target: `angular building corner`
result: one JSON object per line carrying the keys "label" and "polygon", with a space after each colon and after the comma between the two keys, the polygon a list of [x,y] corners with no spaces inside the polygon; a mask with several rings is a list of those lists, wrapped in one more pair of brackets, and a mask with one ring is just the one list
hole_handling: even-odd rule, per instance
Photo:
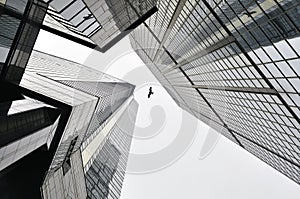
{"label": "angular building corner", "polygon": [[234,142],[259,158],[300,185],[300,57],[300,11],[300,2],[296,0],[262,0],[258,1],[246,0],[234,0],[230,1],[216,0],[158,0],[157,5],[158,11],[130,34],[131,45],[140,57],[173,98],[178,105]]}
{"label": "angular building corner", "polygon": [[296,0],[233,0],[229,1],[219,0],[43,0],[0,0],[0,198],[119,198],[124,177],[138,106],[132,95],[136,86],[77,63],[37,51],[32,50],[41,28],[48,31],[99,51],[104,52],[129,33],[131,45],[179,106],[221,133],[226,137],[296,182],[300,184],[300,14],[300,2]]}
{"label": "angular building corner", "polygon": [[47,12],[46,18],[43,24],[42,29],[53,33],[104,53],[114,45],[156,12],[157,11],[156,4],[157,0],[98,0],[94,1],[88,0],[65,1],[57,0],[44,0],[49,4],[49,8]]}
{"label": "angular building corner", "polygon": [[[67,105],[71,108],[69,117],[65,123],[63,132],[55,132],[54,136],[60,136],[59,143],[55,143],[52,137],[50,148],[54,146],[55,150],[50,166],[43,180],[43,184],[42,189],[44,198],[105,198],[114,193],[113,198],[118,198],[120,194],[122,182],[125,174],[126,164],[131,142],[134,124],[135,120],[131,122],[121,122],[127,119],[122,116],[132,108],[136,111],[130,112],[132,118],[136,118],[137,108],[137,103],[133,101],[132,96],[135,86],[123,81],[79,64],[37,51],[33,51],[20,85],[25,88],[31,89],[38,93],[59,101]],[[101,189],[106,186],[105,190]]]}
{"label": "angular building corner", "polygon": [[[0,198],[119,198],[126,167],[138,105],[133,98],[134,85],[74,62],[33,50],[39,31],[43,28],[51,8],[48,4],[40,0],[1,0],[0,5],[0,88],[1,89],[0,106]],[[54,20],[54,27],[57,31],[68,30],[67,34],[89,42],[89,38],[80,36]],[[110,38],[114,31],[106,32],[106,37]],[[132,23],[139,19],[130,17]],[[83,1],[72,1],[74,5]],[[149,12],[148,8],[142,12]]]}
{"label": "angular building corner", "polygon": [[[19,86],[20,94],[24,98],[13,100],[7,114],[2,116],[7,120],[1,120],[1,170],[0,187],[7,187],[7,192],[0,192],[1,197],[9,196],[10,198],[39,197],[41,193],[44,198],[108,198],[119,198],[126,167],[138,106],[132,96],[135,86],[121,80],[82,65],[77,63],[37,51],[33,51],[27,65]],[[31,175],[30,183],[26,184],[28,175]],[[24,118],[24,124],[17,122]],[[20,184],[20,187],[14,187],[14,184]],[[15,177],[15,173],[20,174]]]}

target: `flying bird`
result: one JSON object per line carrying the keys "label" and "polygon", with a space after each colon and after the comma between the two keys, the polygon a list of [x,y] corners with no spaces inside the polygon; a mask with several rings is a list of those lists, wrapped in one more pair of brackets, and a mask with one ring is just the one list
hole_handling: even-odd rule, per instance
{"label": "flying bird", "polygon": [[152,91],[152,87],[149,88],[148,98],[151,98],[149,97],[155,93],[153,92]]}
{"label": "flying bird", "polygon": [[251,15],[256,13],[256,11],[253,11],[249,12],[247,11],[242,14],[245,15],[249,17],[251,17]]}
{"label": "flying bird", "polygon": [[87,16],[84,16],[84,20],[87,20],[92,18],[92,14],[88,14]]}

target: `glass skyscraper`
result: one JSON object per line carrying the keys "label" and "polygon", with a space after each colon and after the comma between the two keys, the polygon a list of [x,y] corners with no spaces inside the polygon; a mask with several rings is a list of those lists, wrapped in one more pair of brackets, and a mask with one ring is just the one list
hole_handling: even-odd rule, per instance
{"label": "glass skyscraper", "polygon": [[210,126],[238,145],[256,156],[300,185],[300,1],[294,0],[94,0],[0,0],[0,193],[0,198],[91,198],[116,199],[120,197],[138,107],[138,103],[132,97],[135,86],[131,84],[80,64],[38,51],[32,51],[40,29],[43,29],[94,49],[104,52],[129,33],[131,45],[179,106]]}
{"label": "glass skyscraper", "polygon": [[[7,192],[1,192],[0,197],[18,198],[22,197],[33,198],[39,197],[48,198],[100,198],[119,198],[126,167],[127,157],[129,152],[138,104],[131,98],[135,86],[121,80],[74,62],[33,50],[19,86],[20,94],[24,98],[15,100],[10,107],[8,113],[1,122],[0,188],[7,188]],[[30,184],[26,184],[27,175],[31,175]],[[18,183],[26,185],[18,187],[13,186]],[[15,176],[16,172],[20,176]]]}
{"label": "glass skyscraper", "polygon": [[105,1],[94,3],[90,1],[52,1],[46,2],[39,0],[1,0],[0,5],[0,92],[0,198],[119,198],[126,167],[138,105],[132,97],[135,86],[121,80],[92,69],[77,63],[44,53],[32,50],[40,29],[50,24],[52,31],[63,32],[70,37],[89,42],[97,40],[94,44],[103,49],[107,49],[128,33],[128,29],[132,29],[139,25],[146,18],[156,11],[155,5],[152,1],[142,2],[121,2]]}
{"label": "glass skyscraper", "polygon": [[67,0],[63,1],[59,0],[45,0],[45,2],[49,4],[49,8],[47,12],[47,16],[43,24],[43,29],[59,35],[102,52],[106,51],[135,28],[157,11],[156,4],[157,0],[97,0],[93,1],[87,0],[75,0],[77,1]]}
{"label": "glass skyscraper", "polygon": [[[130,122],[128,117],[122,118],[123,112],[131,110],[134,106],[134,112],[131,111],[131,117],[135,118],[137,108],[137,104],[129,98],[132,94],[135,87],[131,84],[79,64],[43,53],[34,51],[28,64],[21,85],[34,90],[39,93],[66,103],[72,107],[72,111],[53,159],[43,184],[43,192],[45,198],[63,198],[69,196],[72,198],[85,198],[87,193],[90,198],[100,198],[95,194],[100,194],[98,185],[94,189],[89,187],[101,180],[105,182],[106,189],[101,198],[105,198],[113,194],[115,199],[119,196],[126,166],[127,158],[130,149],[131,137],[127,132],[133,133],[134,121]],[[101,162],[102,168],[113,169],[113,171],[104,170],[103,172],[110,172],[108,178],[106,173],[91,173]],[[87,190],[84,190],[85,184],[86,179]],[[114,178],[114,172],[119,176]],[[54,188],[52,182],[56,183]],[[114,165],[110,165],[112,160]],[[118,189],[113,187],[118,186]],[[117,193],[110,193],[113,191]],[[67,192],[65,186],[67,186]]]}
{"label": "glass skyscraper", "polygon": [[228,1],[220,0],[204,0],[200,1],[190,0],[159,0],[157,4],[158,12],[152,16],[141,26],[130,34],[131,44],[137,53],[177,103],[181,107],[210,126],[214,128],[229,139],[264,161],[296,182],[300,183],[300,66],[300,2],[296,0],[232,0]]}
{"label": "glass skyscraper", "polygon": [[38,0],[2,0],[0,3],[0,71],[0,80],[4,81],[8,81],[13,83],[18,84],[21,79],[35,42],[43,22],[46,11],[46,3]]}

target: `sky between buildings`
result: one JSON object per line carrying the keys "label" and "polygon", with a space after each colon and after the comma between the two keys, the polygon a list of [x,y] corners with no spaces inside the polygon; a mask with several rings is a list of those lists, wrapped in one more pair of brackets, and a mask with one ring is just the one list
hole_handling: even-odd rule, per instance
{"label": "sky between buildings", "polygon": [[[125,38],[104,54],[92,50],[46,32],[42,30],[35,45],[35,49],[81,63],[134,84],[137,86],[134,95],[139,104],[137,119],[128,165],[128,169],[123,186],[121,199],[180,199],[184,198],[193,199],[270,199],[298,199],[300,195],[300,186],[255,157],[229,141],[189,114],[179,108],[135,53],[131,49],[128,38]],[[155,94],[147,100],[148,89],[151,85]],[[206,151],[206,156],[201,156],[201,151]]]}

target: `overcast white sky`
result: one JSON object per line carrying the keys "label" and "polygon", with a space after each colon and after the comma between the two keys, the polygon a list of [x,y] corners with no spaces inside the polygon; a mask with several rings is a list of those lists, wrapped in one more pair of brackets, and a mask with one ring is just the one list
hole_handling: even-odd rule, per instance
{"label": "overcast white sky", "polygon": [[[137,86],[134,96],[139,103],[135,134],[132,144],[131,152],[128,164],[128,168],[123,187],[121,199],[180,199],[184,198],[195,199],[283,199],[300,199],[300,186],[255,157],[221,136],[210,154],[204,159],[199,159],[200,151],[208,145],[206,139],[218,138],[217,134],[207,126],[179,108],[146,67],[136,54],[131,49],[128,38],[124,39],[104,54],[99,53],[41,30],[35,49],[78,62],[130,82]],[[150,100],[146,98],[149,86],[153,86],[154,94]]]}

